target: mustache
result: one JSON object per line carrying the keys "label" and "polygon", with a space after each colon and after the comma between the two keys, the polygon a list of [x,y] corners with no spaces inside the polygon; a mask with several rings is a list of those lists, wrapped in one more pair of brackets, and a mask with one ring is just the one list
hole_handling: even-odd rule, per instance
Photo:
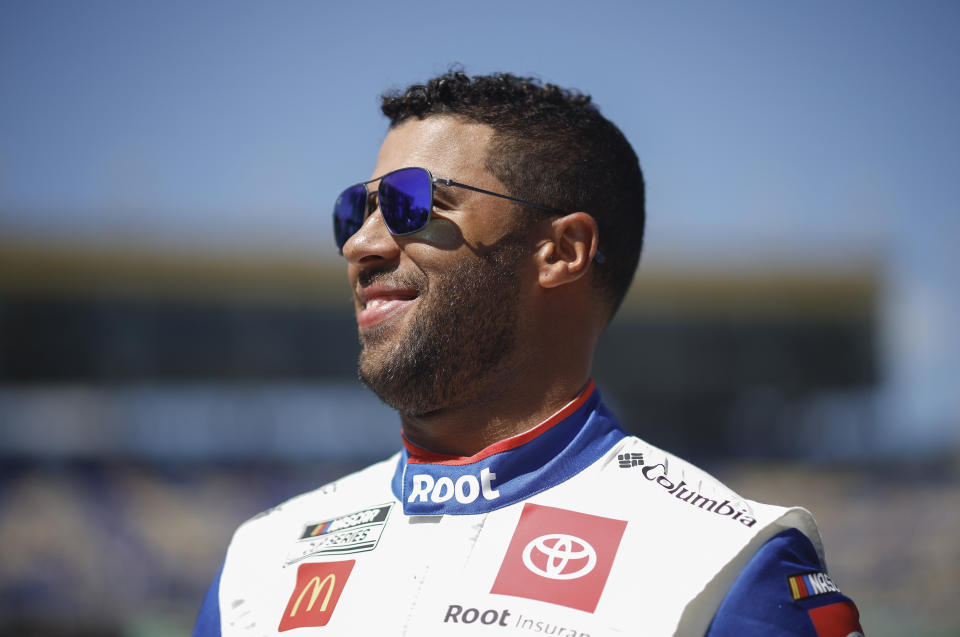
{"label": "mustache", "polygon": [[364,270],[359,273],[357,283],[358,288],[365,288],[375,283],[379,283],[392,286],[416,289],[422,293],[427,287],[427,283],[425,277],[406,273],[402,274],[396,271],[380,270]]}

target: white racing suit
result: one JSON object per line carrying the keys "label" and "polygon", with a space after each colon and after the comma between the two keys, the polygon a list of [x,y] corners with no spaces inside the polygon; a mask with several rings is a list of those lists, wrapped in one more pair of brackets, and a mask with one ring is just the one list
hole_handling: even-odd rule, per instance
{"label": "white racing suit", "polygon": [[534,429],[496,444],[469,458],[433,454],[404,441],[405,449],[392,458],[293,499],[246,522],[234,534],[222,570],[203,603],[194,636],[318,635],[457,635],[532,637],[539,634],[572,637],[615,635],[670,636],[796,635],[817,637],[859,635],[858,611],[826,575],[819,534],[810,513],[745,500],[694,466],[623,432],[591,383],[579,397]]}

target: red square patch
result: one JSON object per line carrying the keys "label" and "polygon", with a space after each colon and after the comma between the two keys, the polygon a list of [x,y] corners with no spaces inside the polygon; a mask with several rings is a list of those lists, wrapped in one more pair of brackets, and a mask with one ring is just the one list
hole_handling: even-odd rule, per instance
{"label": "red square patch", "polygon": [[296,585],[285,610],[278,628],[278,633],[295,628],[325,626],[329,621],[356,560],[347,561],[303,564],[298,568]]}
{"label": "red square patch", "polygon": [[623,521],[556,508],[526,503],[490,593],[527,598],[565,606],[588,612],[594,612],[606,582],[627,523]]}
{"label": "red square patch", "polygon": [[859,613],[855,605],[849,601],[844,601],[810,609],[808,613],[819,637],[863,637],[863,630],[859,622]]}

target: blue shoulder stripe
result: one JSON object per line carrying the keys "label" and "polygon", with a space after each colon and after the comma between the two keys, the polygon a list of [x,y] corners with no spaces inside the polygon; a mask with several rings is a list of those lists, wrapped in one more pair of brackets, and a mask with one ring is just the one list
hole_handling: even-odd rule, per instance
{"label": "blue shoulder stripe", "polygon": [[730,637],[746,635],[821,637],[828,635],[862,635],[858,612],[853,602],[839,591],[825,572],[809,539],[796,529],[790,529],[777,535],[761,547],[737,578],[718,609],[706,634],[707,637]]}

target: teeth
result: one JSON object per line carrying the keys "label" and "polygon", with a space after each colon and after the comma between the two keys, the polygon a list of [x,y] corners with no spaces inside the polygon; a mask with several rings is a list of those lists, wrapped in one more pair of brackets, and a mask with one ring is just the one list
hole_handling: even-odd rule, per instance
{"label": "teeth", "polygon": [[398,298],[386,297],[384,298],[375,298],[367,301],[365,305],[364,304],[364,309],[372,309],[377,307],[381,305],[397,301],[402,301],[406,299]]}

